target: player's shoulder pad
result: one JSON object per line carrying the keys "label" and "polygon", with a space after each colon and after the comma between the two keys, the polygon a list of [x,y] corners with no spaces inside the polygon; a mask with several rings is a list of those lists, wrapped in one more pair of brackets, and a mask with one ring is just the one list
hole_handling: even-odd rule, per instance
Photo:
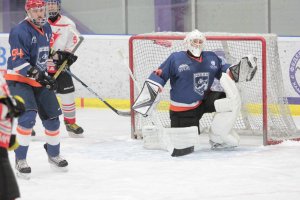
{"label": "player's shoulder pad", "polygon": [[181,58],[186,57],[187,53],[186,55],[186,51],[177,51],[179,52],[175,52],[171,53],[169,57],[171,58],[172,57],[179,58],[177,57]]}
{"label": "player's shoulder pad", "polygon": [[12,28],[10,32],[9,37],[17,37],[26,38],[27,34],[28,36],[29,34],[28,28],[29,29],[27,22],[25,20],[21,22]]}
{"label": "player's shoulder pad", "polygon": [[217,54],[215,52],[211,51],[202,51],[201,55],[202,53],[202,56],[208,56],[217,57]]}
{"label": "player's shoulder pad", "polygon": [[73,27],[74,28],[76,28],[76,26],[73,20],[72,20],[68,17],[64,15],[61,15],[61,20],[63,24],[67,24]]}
{"label": "player's shoulder pad", "polygon": [[51,25],[47,22],[43,27],[43,29],[51,30]]}
{"label": "player's shoulder pad", "polygon": [[203,57],[210,58],[210,59],[219,60],[222,64],[223,65],[227,64],[226,63],[226,61],[224,57],[220,56],[216,53],[212,51],[204,51],[201,53]]}

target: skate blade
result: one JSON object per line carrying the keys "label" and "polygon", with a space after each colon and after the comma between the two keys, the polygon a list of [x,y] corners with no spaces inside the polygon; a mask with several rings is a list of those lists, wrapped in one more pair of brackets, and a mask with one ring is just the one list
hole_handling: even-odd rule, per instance
{"label": "skate blade", "polygon": [[68,166],[64,167],[59,167],[55,165],[50,163],[50,167],[53,171],[58,172],[67,172],[68,170]]}
{"label": "skate blade", "polygon": [[231,151],[235,150],[237,146],[227,146],[221,147],[223,146],[220,146],[216,147],[211,147],[211,150],[216,151]]}
{"label": "skate blade", "polygon": [[22,173],[17,171],[16,174],[17,177],[24,180],[28,180],[32,177],[30,177],[30,173]]}
{"label": "skate blade", "polygon": [[74,138],[82,138],[85,136],[82,134],[76,134],[72,132],[67,131],[69,132],[68,133],[69,137]]}

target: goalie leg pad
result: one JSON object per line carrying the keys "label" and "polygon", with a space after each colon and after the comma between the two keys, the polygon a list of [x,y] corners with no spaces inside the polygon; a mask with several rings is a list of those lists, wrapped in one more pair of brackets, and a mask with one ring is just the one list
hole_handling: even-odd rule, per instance
{"label": "goalie leg pad", "polygon": [[234,111],[239,112],[241,108],[241,99],[238,88],[236,86],[234,82],[229,76],[228,74],[224,73],[223,72],[220,81],[220,83],[223,88],[226,95],[226,98],[216,100],[214,103],[216,111],[219,112],[225,112]]}
{"label": "goalie leg pad", "polygon": [[211,128],[210,139],[212,142],[221,144],[224,143],[228,145],[234,146],[238,146],[239,142],[239,137],[232,129],[235,123],[241,108],[241,100],[238,89],[233,81],[227,74],[223,73],[221,78],[220,83],[224,90],[226,94],[226,98],[217,100],[215,102],[215,107],[217,112],[212,122]]}
{"label": "goalie leg pad", "polygon": [[211,127],[210,140],[216,143],[220,144],[224,143],[228,145],[228,146],[232,146],[234,147],[239,145],[239,139],[240,141],[238,134],[232,130],[232,128],[235,122],[237,117],[236,118],[237,114],[234,112],[226,112],[224,113],[217,113],[214,118]]}
{"label": "goalie leg pad", "polygon": [[171,156],[175,157],[180,156],[186,155],[191,153],[195,151],[194,150],[198,148],[200,141],[199,143],[198,127],[194,126],[190,126],[192,127],[176,128],[164,128],[164,133],[163,142]]}
{"label": "goalie leg pad", "polygon": [[158,128],[154,126],[146,126],[142,128],[144,148],[149,149],[156,149],[167,150],[170,154],[170,155],[174,157],[186,155],[191,153],[199,147],[200,141],[199,143],[198,127],[194,126],[190,127],[178,128]]}
{"label": "goalie leg pad", "polygon": [[166,150],[166,149],[163,144],[162,137],[163,139],[162,133],[163,135],[163,128],[159,128],[156,126],[146,126],[142,127],[143,145],[143,147],[147,149],[160,150]]}

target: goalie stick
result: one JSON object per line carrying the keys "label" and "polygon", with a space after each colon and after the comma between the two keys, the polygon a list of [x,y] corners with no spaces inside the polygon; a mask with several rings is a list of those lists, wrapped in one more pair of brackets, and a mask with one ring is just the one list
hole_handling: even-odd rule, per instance
{"label": "goalie stick", "polygon": [[70,71],[67,69],[64,71],[66,72],[76,80],[80,83],[89,91],[93,94],[107,106],[113,111],[117,114],[121,116],[129,116],[132,114],[128,111],[120,111],[115,108],[110,104],[102,98],[94,91],[89,87],[74,74]]}
{"label": "goalie stick", "polygon": [[141,88],[137,81],[128,65],[125,61],[126,59],[121,50],[119,48],[118,53],[119,57],[122,61],[124,65],[125,65],[128,72],[132,80],[133,81],[135,86],[137,87],[139,93],[140,91],[141,93]]}
{"label": "goalie stick", "polygon": [[[55,74],[53,76],[54,79],[58,79],[56,78],[62,73],[60,72],[64,71],[67,66],[67,61],[68,63],[67,58],[60,67],[59,65],[59,68]],[[79,36],[79,41],[71,52],[73,55],[75,52],[81,44],[83,42],[84,38],[83,36]]]}

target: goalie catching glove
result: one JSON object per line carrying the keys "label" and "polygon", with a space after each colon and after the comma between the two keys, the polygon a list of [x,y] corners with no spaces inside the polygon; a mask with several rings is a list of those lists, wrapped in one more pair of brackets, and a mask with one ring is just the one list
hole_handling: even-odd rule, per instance
{"label": "goalie catching glove", "polygon": [[232,77],[235,82],[239,82],[250,81],[252,80],[257,70],[257,58],[252,55],[248,55],[244,57],[239,61],[239,62],[230,66],[229,69],[232,75]]}
{"label": "goalie catching glove", "polygon": [[56,90],[57,88],[57,84],[55,80],[51,76],[50,77],[46,71],[43,71],[37,67],[33,66],[30,66],[29,70],[27,72],[27,76],[30,77],[34,78],[35,80],[43,86],[50,90]]}
{"label": "goalie catching glove", "polygon": [[145,117],[149,116],[160,100],[160,93],[162,86],[155,82],[154,81],[146,80],[144,83],[143,87],[139,95],[134,103],[132,107],[133,110],[141,114]]}

